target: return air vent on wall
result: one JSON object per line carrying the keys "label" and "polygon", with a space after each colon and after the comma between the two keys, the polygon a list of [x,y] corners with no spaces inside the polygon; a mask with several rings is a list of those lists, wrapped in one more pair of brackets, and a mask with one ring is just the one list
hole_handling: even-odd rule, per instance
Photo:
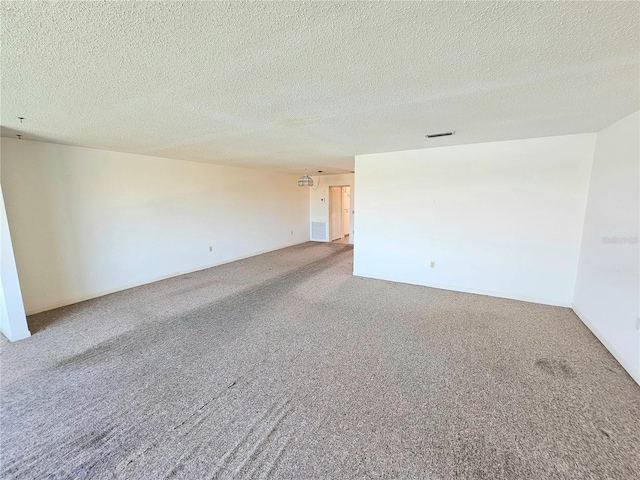
{"label": "return air vent on wall", "polygon": [[314,240],[323,240],[323,241],[327,239],[327,226],[326,222],[311,222],[311,239]]}

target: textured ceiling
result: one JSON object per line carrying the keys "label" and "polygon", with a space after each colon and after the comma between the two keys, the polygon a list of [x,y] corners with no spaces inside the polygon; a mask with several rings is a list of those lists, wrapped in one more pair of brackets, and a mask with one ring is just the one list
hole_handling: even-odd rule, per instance
{"label": "textured ceiling", "polygon": [[[302,168],[335,172],[352,171],[354,154],[597,131],[639,108],[639,44],[640,2],[514,2],[510,3],[410,2],[359,3],[351,2],[228,2],[12,2],[2,1],[1,108],[2,135],[45,141],[206,162],[298,172]],[[426,140],[424,133],[455,129],[454,137]]]}

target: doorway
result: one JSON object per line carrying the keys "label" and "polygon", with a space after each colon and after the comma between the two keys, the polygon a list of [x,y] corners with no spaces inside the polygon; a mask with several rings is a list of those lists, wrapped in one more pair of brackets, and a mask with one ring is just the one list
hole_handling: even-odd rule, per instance
{"label": "doorway", "polygon": [[329,193],[329,224],[330,242],[335,243],[349,244],[350,231],[350,213],[351,209],[350,190],[350,186],[331,186]]}

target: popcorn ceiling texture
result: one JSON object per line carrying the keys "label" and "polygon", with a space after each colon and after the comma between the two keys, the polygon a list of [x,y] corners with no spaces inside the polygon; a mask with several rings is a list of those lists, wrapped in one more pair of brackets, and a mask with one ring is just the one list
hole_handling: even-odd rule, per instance
{"label": "popcorn ceiling texture", "polygon": [[92,479],[219,478],[347,479],[351,478],[482,479],[640,479],[640,389],[570,309],[353,277],[351,246],[309,243],[166,280],[29,317],[33,337],[13,344],[1,339],[0,477],[15,479],[54,478]]}
{"label": "popcorn ceiling texture", "polygon": [[[640,2],[156,2],[2,2],[2,50],[1,55],[2,135],[39,140],[188,160],[298,172],[302,167],[334,173],[353,170],[353,155],[427,147],[598,131],[639,108],[639,47]],[[427,141],[423,134],[454,129],[456,136]]]}

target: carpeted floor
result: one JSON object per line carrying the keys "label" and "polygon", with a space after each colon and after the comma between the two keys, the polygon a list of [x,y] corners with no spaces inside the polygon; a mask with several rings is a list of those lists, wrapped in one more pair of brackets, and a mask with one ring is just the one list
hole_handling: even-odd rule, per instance
{"label": "carpeted floor", "polygon": [[21,479],[50,478],[285,478],[292,479],[401,478],[446,479],[640,478],[640,389],[569,309],[352,277],[352,248],[344,245],[310,243],[145,286],[29,317],[33,337],[13,344],[1,340],[1,477]]}

